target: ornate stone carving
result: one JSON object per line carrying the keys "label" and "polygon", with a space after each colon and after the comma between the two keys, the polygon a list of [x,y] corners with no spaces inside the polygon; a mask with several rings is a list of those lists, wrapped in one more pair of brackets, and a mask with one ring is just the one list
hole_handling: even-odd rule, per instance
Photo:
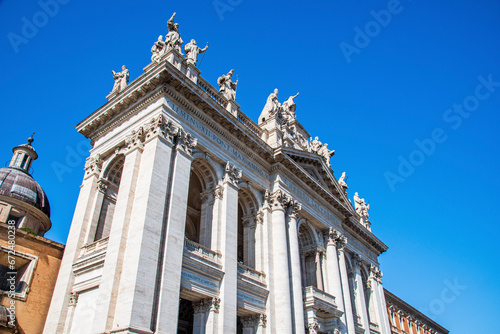
{"label": "ornate stone carving", "polygon": [[69,298],[69,306],[71,306],[76,307],[78,300],[78,293],[74,292],[71,292]]}
{"label": "ornate stone carving", "polygon": [[257,224],[263,224],[263,219],[264,215],[262,211],[258,211],[256,215],[255,220]]}
{"label": "ornate stone carving", "polygon": [[383,272],[376,266],[372,264],[371,266],[370,264],[370,277],[372,278],[379,283],[382,284],[382,282]]}
{"label": "ornate stone carving", "polygon": [[280,209],[288,209],[288,215],[294,215],[301,210],[301,205],[298,201],[294,200],[291,196],[282,190],[280,188],[273,193],[272,192],[270,200],[273,208]]}
{"label": "ornate stone carving", "polygon": [[225,168],[224,182],[229,182],[234,185],[236,186],[238,185],[238,181],[241,179],[242,175],[242,171],[235,166],[229,162],[227,162]]}
{"label": "ornate stone carving", "polygon": [[221,299],[217,297],[215,297],[210,299],[210,312],[212,312],[219,313],[220,309],[220,305]]}
{"label": "ornate stone carving", "polygon": [[153,118],[144,128],[144,136],[145,134],[144,140],[149,140],[147,139],[153,138],[157,136],[160,136],[165,139],[172,144],[174,143],[174,138],[179,134],[179,129],[174,125],[172,121],[165,119],[163,115],[158,116]]}
{"label": "ornate stone carving", "polygon": [[345,179],[347,178],[346,173],[347,172],[343,172],[341,176],[338,181],[339,185],[343,188],[344,192],[346,192],[348,188],[347,183],[346,185]]}
{"label": "ornate stone carving", "polygon": [[197,139],[193,137],[188,133],[181,129],[179,129],[177,137],[177,149],[179,149],[187,154],[191,155],[192,154],[192,150],[196,147],[197,143]]}
{"label": "ornate stone carving", "polygon": [[236,90],[238,83],[238,77],[234,83],[231,79],[231,78],[234,73],[234,69],[231,69],[228,73],[228,74],[220,76],[217,81],[217,82],[219,86],[219,90],[226,99],[230,101],[235,101]]}
{"label": "ornate stone carving", "polygon": [[129,71],[125,65],[123,65],[122,68],[122,72],[118,72],[112,71],[113,77],[115,81],[113,88],[111,92],[108,96],[107,98],[109,99],[113,97],[125,89],[129,81]]}
{"label": "ornate stone carving", "polygon": [[223,198],[223,188],[220,186],[216,186],[214,189],[214,198],[220,200],[224,199]]}
{"label": "ornate stone carving", "polygon": [[168,33],[165,37],[165,42],[166,50],[173,49],[177,51],[182,54],[182,51],[181,47],[183,43],[183,41],[180,35],[179,28],[179,24],[174,22],[175,17],[176,13],[174,12],[170,19],[167,22]]}
{"label": "ornate stone carving", "polygon": [[143,147],[144,133],[144,129],[141,125],[137,130],[133,130],[131,134],[125,138],[125,143],[128,149],[131,150],[137,147],[137,148],[141,148]]}
{"label": "ornate stone carving", "polygon": [[243,327],[244,328],[253,328],[259,325],[260,320],[260,316],[258,315],[249,315],[251,316],[242,317],[241,319]]}
{"label": "ornate stone carving", "polygon": [[102,160],[100,155],[98,153],[97,155],[87,158],[84,169],[86,173],[86,175],[89,175],[93,173],[98,174],[101,172],[102,164],[103,166],[103,160]]}
{"label": "ornate stone carving", "polygon": [[102,193],[106,193],[106,192],[108,188],[108,182],[104,179],[99,179],[97,182],[97,190]]}
{"label": "ornate stone carving", "polygon": [[354,267],[361,267],[362,263],[362,260],[359,254],[355,253],[353,253],[351,259],[352,259],[352,263]]}
{"label": "ornate stone carving", "polygon": [[259,322],[258,326],[262,326],[264,328],[268,327],[267,326],[267,315],[265,314],[260,314],[259,317]]}
{"label": "ornate stone carving", "polygon": [[319,328],[320,328],[319,324],[316,320],[312,320],[314,321],[309,322],[307,328],[308,333],[310,334],[314,334],[318,333]]}
{"label": "ornate stone carving", "polygon": [[329,228],[325,233],[325,238],[327,243],[331,242],[336,246],[337,250],[342,250],[347,243],[347,238],[342,234],[338,231],[332,228]]}
{"label": "ornate stone carving", "polygon": [[364,219],[368,219],[369,216],[368,211],[370,207],[369,203],[368,205],[367,205],[364,198],[360,198],[358,194],[358,192],[356,192],[354,196],[354,202],[356,211],[360,216],[366,218]]}
{"label": "ornate stone carving", "polygon": [[196,65],[198,56],[200,53],[204,53],[208,48],[210,44],[207,43],[206,47],[202,49],[198,47],[196,42],[193,38],[189,43],[185,45],[184,49],[186,53],[186,57],[188,65],[189,64]]}

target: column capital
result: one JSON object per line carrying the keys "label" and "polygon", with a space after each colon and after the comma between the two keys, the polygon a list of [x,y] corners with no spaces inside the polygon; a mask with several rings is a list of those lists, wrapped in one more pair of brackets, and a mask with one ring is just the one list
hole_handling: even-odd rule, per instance
{"label": "column capital", "polygon": [[196,147],[197,143],[197,139],[193,137],[182,129],[179,129],[179,131],[177,135],[177,142],[176,149],[179,151],[184,153],[190,157],[192,156],[192,150]]}
{"label": "column capital", "polygon": [[222,200],[223,198],[223,188],[219,185],[218,185],[213,188],[213,193],[214,199]]}
{"label": "column capital", "polygon": [[382,282],[383,272],[376,266],[372,264],[370,266],[370,277],[372,278],[379,283],[382,284]]}
{"label": "column capital", "polygon": [[330,228],[326,230],[325,229],[324,234],[327,245],[332,245],[336,247],[338,251],[342,250],[347,243],[347,239],[342,233],[337,230],[333,228]]}
{"label": "column capital", "polygon": [[362,260],[359,254],[357,253],[353,253],[351,257],[352,261],[353,267],[358,268],[360,268],[362,264]]}
{"label": "column capital", "polygon": [[289,194],[282,190],[278,189],[269,196],[273,211],[274,210],[279,209],[284,210],[288,209],[288,215],[292,218],[297,218],[296,215],[301,209],[301,204],[297,201],[292,198]]}
{"label": "column capital", "polygon": [[85,164],[84,168],[85,172],[85,178],[87,178],[93,175],[99,176],[100,173],[102,168],[103,162],[101,158],[100,154],[96,154],[96,155],[88,157]]}
{"label": "column capital", "polygon": [[264,221],[264,213],[260,210],[256,213],[255,218],[255,220],[257,224],[261,224],[262,225]]}
{"label": "column capital", "polygon": [[147,142],[157,137],[159,137],[172,146],[174,143],[174,139],[179,133],[180,129],[174,125],[172,121],[168,120],[162,115],[157,116],[152,118],[149,123],[144,126],[144,142]]}
{"label": "column capital", "polygon": [[74,292],[71,292],[69,296],[69,306],[71,306],[76,307],[78,300],[78,293]]}
{"label": "column capital", "polygon": [[258,326],[260,326],[264,328],[268,327],[267,326],[267,315],[265,314],[260,314],[259,317],[259,321]]}
{"label": "column capital", "polygon": [[100,178],[97,182],[97,190],[102,193],[105,194],[108,188],[109,184],[110,183],[106,180],[102,178]]}
{"label": "column capital", "polygon": [[141,125],[137,130],[132,130],[132,132],[125,139],[125,144],[127,148],[127,150],[126,155],[135,149],[139,149],[142,150],[144,146],[144,142],[143,144],[145,134],[144,133],[144,129]]}
{"label": "column capital", "polygon": [[310,322],[309,322],[307,327],[308,331],[309,334],[317,333],[320,327],[319,324],[316,319],[315,319]]}
{"label": "column capital", "polygon": [[238,182],[241,178],[242,177],[242,173],[241,169],[239,169],[234,165],[228,161],[226,164],[225,168],[225,172],[223,180],[223,182],[227,182],[231,184],[236,187],[238,187]]}
{"label": "column capital", "polygon": [[251,316],[242,317],[241,319],[243,326],[243,328],[252,328],[258,326],[260,321],[260,315],[249,315]]}

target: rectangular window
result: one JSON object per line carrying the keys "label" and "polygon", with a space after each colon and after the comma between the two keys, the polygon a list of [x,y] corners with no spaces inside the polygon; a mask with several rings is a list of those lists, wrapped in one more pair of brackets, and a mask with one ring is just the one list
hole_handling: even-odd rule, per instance
{"label": "rectangular window", "polygon": [[34,274],[34,270],[38,259],[34,255],[25,254],[10,250],[7,248],[0,246],[0,293],[14,299],[26,300],[27,294]]}

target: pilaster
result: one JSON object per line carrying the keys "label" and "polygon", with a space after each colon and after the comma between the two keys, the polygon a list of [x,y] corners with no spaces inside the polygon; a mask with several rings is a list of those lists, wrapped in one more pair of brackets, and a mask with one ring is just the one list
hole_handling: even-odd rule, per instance
{"label": "pilaster", "polygon": [[143,149],[136,146],[128,150],[125,155],[125,159],[117,198],[116,205],[106,252],[106,259],[104,264],[100,286],[96,303],[96,312],[92,326],[93,332],[103,332],[112,328],[120,277],[118,273],[122,272],[124,257],[124,250],[127,244],[127,238],[130,225],[130,218],[135,197],[135,193],[139,168]]}
{"label": "pilaster", "polygon": [[84,244],[87,233],[96,191],[98,178],[102,167],[102,161],[99,156],[94,157],[89,157],[85,166],[85,176],[80,191],[66,245],[64,255],[62,259],[58,277],[54,290],[44,330],[45,334],[59,333],[63,333],[68,313],[68,308],[73,281],[73,264],[79,256],[80,249]]}
{"label": "pilaster", "polygon": [[238,181],[242,175],[241,171],[235,166],[228,162],[225,168],[225,172],[222,184],[223,194],[221,213],[221,221],[220,228],[222,263],[224,274],[221,285],[220,290],[221,308],[219,316],[219,333],[236,333],[237,307],[237,257],[238,217]]}
{"label": "pilaster", "polygon": [[288,240],[290,252],[290,276],[292,289],[293,301],[294,325],[295,333],[305,333],[303,298],[301,278],[301,273],[300,254],[298,237],[297,222],[298,213],[301,209],[301,205],[295,201],[294,205],[290,206],[287,211],[287,224]]}
{"label": "pilaster", "polygon": [[355,333],[354,317],[352,304],[351,303],[351,295],[349,285],[346,261],[344,247],[347,242],[345,236],[340,237],[342,238],[337,239],[336,247],[339,260],[339,266],[341,282],[343,300],[344,302],[345,320],[347,327],[347,333]]}
{"label": "pilaster", "polygon": [[[341,233],[331,227],[325,234],[326,239],[327,269],[327,292],[335,296],[338,308],[343,314],[340,318],[339,329],[342,334],[347,334],[348,330],[346,312],[344,301],[344,294],[342,288],[342,279],[341,275],[339,255],[344,256],[343,253],[342,249],[345,244],[345,238]],[[342,253],[338,255],[338,251]]]}
{"label": "pilaster", "polygon": [[158,295],[155,298],[157,303],[153,309],[153,317],[155,309],[157,307],[156,322],[156,328],[155,333],[162,334],[174,333],[177,329],[177,321],[172,320],[178,318],[180,288],[184,243],[188,193],[189,189],[189,182],[192,159],[192,149],[197,145],[197,140],[192,138],[190,134],[186,133],[181,129],[177,135],[176,152],[174,161],[166,213],[163,223],[165,228],[160,232],[163,239],[160,245],[160,251],[161,255],[159,261],[163,265],[158,269],[157,282]]}
{"label": "pilaster", "polygon": [[365,301],[364,286],[362,278],[361,271],[362,261],[358,253],[354,253],[352,257],[353,271],[354,271],[355,279],[356,285],[355,283],[356,296],[355,300],[357,308],[359,311],[361,317],[361,321],[365,330],[365,331],[369,333],[369,319],[366,300]]}

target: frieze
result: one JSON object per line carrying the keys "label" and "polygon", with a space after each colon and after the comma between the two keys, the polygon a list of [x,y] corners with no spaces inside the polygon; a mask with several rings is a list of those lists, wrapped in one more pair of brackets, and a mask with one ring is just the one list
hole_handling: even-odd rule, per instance
{"label": "frieze", "polygon": [[[266,179],[268,178],[268,173],[240,153],[241,150],[247,151],[240,147],[236,148],[221,138],[214,132],[208,128],[205,124],[203,124],[197,119],[182,109],[169,99],[165,99],[168,106],[176,113],[183,118],[190,124],[220,146],[225,150],[231,154],[244,165],[250,169],[256,172],[261,176]],[[246,152],[250,156],[252,155]]]}

